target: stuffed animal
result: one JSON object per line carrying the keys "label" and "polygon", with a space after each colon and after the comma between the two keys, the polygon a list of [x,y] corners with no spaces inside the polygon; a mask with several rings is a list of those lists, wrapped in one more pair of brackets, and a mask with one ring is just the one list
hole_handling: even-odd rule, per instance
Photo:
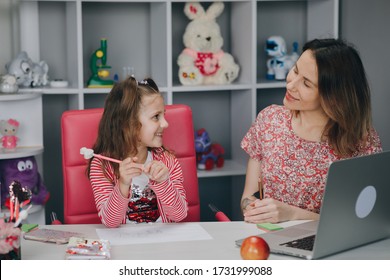
{"label": "stuffed animal", "polygon": [[218,168],[222,168],[224,164],[224,160],[223,156],[225,152],[223,147],[217,143],[212,143],[211,139],[207,131],[203,127],[195,133],[195,147],[197,159],[197,165],[198,169],[203,170],[210,170],[214,168],[214,164]]}
{"label": "stuffed animal", "polygon": [[16,58],[11,61],[12,62],[7,63],[5,67],[8,73],[9,74],[15,76],[18,85],[24,87],[35,87],[44,86],[48,84],[48,66],[45,61],[41,61],[38,63],[33,62],[28,56],[26,52],[23,51],[18,54]]}
{"label": "stuffed animal", "polygon": [[15,76],[8,74],[7,74],[0,77],[0,92],[5,93],[15,93],[18,91],[18,87]]}
{"label": "stuffed animal", "polygon": [[22,187],[30,189],[32,194],[31,201],[32,204],[42,205],[46,203],[49,199],[50,195],[45,186],[38,171],[37,163],[35,157],[29,155],[29,157],[10,159],[0,160],[0,174],[2,174],[1,191],[1,205],[6,205],[5,201],[9,199],[9,186],[15,181],[19,181]]}
{"label": "stuffed animal", "polygon": [[14,151],[16,150],[17,142],[19,139],[16,135],[17,132],[19,127],[19,122],[14,119],[8,119],[7,121],[3,120],[0,120],[0,132],[3,136],[0,139],[2,142],[2,147],[7,151]]}
{"label": "stuffed animal", "polygon": [[235,62],[232,55],[222,50],[223,40],[219,26],[215,19],[222,13],[225,5],[221,2],[214,2],[209,7],[206,12],[200,3],[185,3],[184,12],[191,21],[187,26],[183,36],[183,41],[185,48],[179,56],[177,61],[179,68],[179,80],[184,85],[221,84],[231,84],[238,76],[240,68]]}

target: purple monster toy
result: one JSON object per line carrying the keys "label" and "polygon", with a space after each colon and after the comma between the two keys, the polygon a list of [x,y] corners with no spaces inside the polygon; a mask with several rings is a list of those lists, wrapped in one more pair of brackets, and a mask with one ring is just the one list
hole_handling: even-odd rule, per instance
{"label": "purple monster toy", "polygon": [[32,204],[42,205],[46,203],[50,197],[50,193],[48,192],[38,171],[37,163],[35,157],[32,156],[28,157],[12,159],[0,160],[1,188],[1,205],[5,205],[5,201],[9,198],[9,187],[14,180],[20,182],[21,186],[30,189],[32,194],[31,201]]}

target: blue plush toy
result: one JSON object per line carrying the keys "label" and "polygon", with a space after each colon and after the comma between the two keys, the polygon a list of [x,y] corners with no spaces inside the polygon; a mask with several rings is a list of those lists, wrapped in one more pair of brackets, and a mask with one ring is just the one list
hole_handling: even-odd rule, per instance
{"label": "blue plush toy", "polygon": [[0,160],[1,188],[1,205],[5,205],[5,201],[9,199],[9,187],[14,180],[20,182],[21,186],[30,189],[32,193],[31,203],[33,204],[42,205],[46,203],[50,196],[50,195],[45,186],[38,171],[37,163],[35,157],[32,156],[28,157],[12,159]]}
{"label": "blue plush toy", "polygon": [[223,167],[224,163],[224,158],[223,156],[225,152],[223,147],[217,143],[212,143],[211,139],[207,131],[203,128],[202,128],[195,132],[195,147],[197,159],[197,168],[201,170],[211,170],[215,167],[219,168]]}

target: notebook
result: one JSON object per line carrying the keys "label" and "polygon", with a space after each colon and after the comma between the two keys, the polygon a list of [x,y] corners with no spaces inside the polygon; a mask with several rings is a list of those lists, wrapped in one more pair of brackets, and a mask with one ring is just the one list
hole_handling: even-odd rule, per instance
{"label": "notebook", "polygon": [[[309,259],[317,259],[382,239],[390,237],[390,151],[338,161],[331,164],[329,169],[319,221],[310,221],[280,230],[259,235],[267,241],[272,253],[289,255]],[[315,239],[311,251],[307,239]],[[302,243],[307,244],[305,249],[295,248]],[[236,245],[241,246],[243,239],[236,240]]]}

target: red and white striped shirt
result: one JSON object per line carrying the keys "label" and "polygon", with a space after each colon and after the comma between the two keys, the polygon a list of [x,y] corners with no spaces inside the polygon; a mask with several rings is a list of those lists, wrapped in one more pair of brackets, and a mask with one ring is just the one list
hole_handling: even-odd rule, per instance
{"label": "red and white striped shirt", "polygon": [[[103,224],[110,228],[117,227],[121,224],[126,223],[126,214],[130,197],[123,197],[119,189],[119,181],[116,177],[112,165],[107,161],[95,157],[92,159],[90,171],[90,180],[99,216]],[[161,161],[169,168],[169,177],[166,181],[159,183],[149,179],[149,187],[153,190],[157,197],[158,208],[163,222],[178,222],[184,219],[187,215],[188,207],[185,190],[183,186],[183,178],[182,169],[176,157],[162,148],[152,149],[153,160]]]}

